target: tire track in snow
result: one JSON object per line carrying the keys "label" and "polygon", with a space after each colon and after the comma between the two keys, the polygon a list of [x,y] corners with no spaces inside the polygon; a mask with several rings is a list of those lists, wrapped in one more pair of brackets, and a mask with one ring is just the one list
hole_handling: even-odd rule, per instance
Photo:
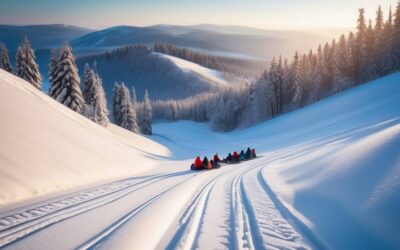
{"label": "tire track in snow", "polygon": [[[177,176],[185,175],[185,173],[178,173],[166,174],[150,177],[138,182],[131,183],[132,180],[120,181],[103,185],[78,193],[77,195],[53,202],[15,214],[6,216],[0,220],[4,221],[10,222],[4,226],[7,228],[0,231],[0,248],[13,243],[53,224],[83,213],[100,207],[115,201],[132,193],[162,180]],[[97,189],[105,189],[105,192],[96,193]],[[15,220],[10,220],[11,217]],[[58,206],[54,204],[61,204]],[[112,188],[116,185],[115,189]],[[81,200],[76,197],[82,198]]]}
{"label": "tire track in snow", "polygon": [[152,203],[159,199],[163,195],[171,190],[188,181],[196,175],[194,174],[187,178],[173,185],[167,189],[160,192],[153,196],[152,197],[120,218],[93,238],[84,243],[76,249],[97,249],[107,238],[111,236],[113,232],[114,232],[135,216]]}
{"label": "tire track in snow", "polygon": [[237,249],[264,249],[264,247],[260,241],[260,234],[258,230],[255,226],[254,222],[251,218],[251,212],[249,209],[246,199],[243,195],[240,186],[243,176],[250,171],[256,168],[263,166],[266,163],[263,161],[255,166],[251,166],[251,162],[248,164],[250,167],[245,168],[245,170],[235,177],[231,185],[231,230],[235,230],[231,234],[231,238],[233,238],[235,243],[234,248]]}
{"label": "tire track in snow", "polygon": [[[198,241],[200,236],[201,230],[204,225],[204,219],[209,199],[215,185],[218,182],[224,177],[228,175],[236,174],[235,172],[239,171],[238,175],[242,175],[249,170],[247,165],[242,167],[228,171],[224,172],[213,178],[209,181],[203,186],[195,197],[189,204],[179,222],[180,226],[165,249],[195,249],[198,244]],[[252,169],[263,165],[262,163],[261,165],[253,166],[250,165]],[[232,180],[229,179],[228,182]],[[228,218],[231,216],[227,216]]]}
{"label": "tire track in snow", "polygon": [[210,194],[215,184],[226,173],[222,173],[212,179],[204,185],[189,205],[183,214],[183,215],[179,221],[180,226],[177,231],[172,238],[166,249],[193,249],[200,230],[201,224]]}

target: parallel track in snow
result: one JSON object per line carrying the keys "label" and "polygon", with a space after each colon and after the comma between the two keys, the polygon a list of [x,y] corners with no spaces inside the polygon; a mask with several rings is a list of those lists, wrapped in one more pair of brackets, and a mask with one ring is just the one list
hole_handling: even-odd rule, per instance
{"label": "parallel track in snow", "polygon": [[52,201],[47,204],[45,203],[37,207],[32,207],[27,210],[13,214],[0,218],[0,248],[8,245],[42,229],[51,225],[83,213],[100,207],[117,200],[123,197],[162,180],[187,174],[184,171],[183,173],[163,174],[155,176],[147,177],[143,180],[136,178],[115,182],[90,189],[56,201]]}

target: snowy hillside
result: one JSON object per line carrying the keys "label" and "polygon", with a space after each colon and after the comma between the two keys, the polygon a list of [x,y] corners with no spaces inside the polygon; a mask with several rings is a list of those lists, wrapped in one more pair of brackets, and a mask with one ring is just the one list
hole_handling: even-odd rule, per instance
{"label": "snowy hillside", "polygon": [[171,61],[182,70],[189,73],[193,73],[215,85],[226,85],[228,84],[224,78],[223,77],[221,73],[216,70],[211,69],[207,68],[195,63],[172,56],[154,52],[152,53],[163,58],[165,58]]}
{"label": "snowy hillside", "polygon": [[[150,48],[146,46],[129,46],[103,53],[78,57],[77,64],[82,78],[83,76],[85,62],[91,64],[96,61],[99,74],[103,80],[104,86],[109,103],[111,103],[114,82],[125,82],[129,88],[135,87],[138,99],[142,101],[146,88],[149,92],[150,98],[154,100],[159,99],[175,99],[186,98],[198,94],[214,90],[216,86],[215,81],[222,83],[221,79],[217,77],[217,72],[205,68],[189,62],[182,63],[184,61],[177,58],[173,60],[168,57],[161,56],[154,54]],[[177,64],[178,60],[181,63]]]}
{"label": "snowy hillside", "polygon": [[168,155],[168,150],[146,138],[134,134],[112,125],[106,129],[96,124],[63,106],[38,90],[28,83],[0,69],[0,162],[0,204],[4,204],[72,188],[84,185],[88,185],[133,175],[158,165],[154,158]]}
{"label": "snowy hillside", "polygon": [[[211,132],[207,125],[187,121],[155,124],[152,141],[112,126],[105,129],[68,110],[33,88],[28,84],[1,70],[0,75],[0,128],[0,144],[1,201],[7,205],[0,208],[0,246],[9,249],[133,249],[214,249],[400,249],[399,231],[400,183],[400,74],[395,74],[360,86],[299,110],[247,129],[224,133]],[[187,170],[194,157],[219,153],[221,157],[229,152],[255,146],[260,157],[252,161],[226,165],[217,170],[198,172]],[[51,197],[36,197],[15,205],[9,202],[52,192]]]}
{"label": "snowy hillside", "polygon": [[217,152],[224,156],[230,151],[254,146],[263,156],[264,165],[258,173],[258,178],[266,179],[262,183],[269,193],[273,193],[294,217],[300,227],[304,225],[312,231],[301,229],[309,236],[319,238],[318,242],[333,249],[380,249],[399,248],[400,216],[398,212],[400,203],[400,74],[398,73],[358,87],[327,99],[315,104],[245,130],[240,130],[229,133],[218,133],[210,132],[206,124],[196,124],[192,122],[184,122],[159,124],[155,126],[156,140],[174,151],[176,158],[191,158],[193,154],[210,155]]}

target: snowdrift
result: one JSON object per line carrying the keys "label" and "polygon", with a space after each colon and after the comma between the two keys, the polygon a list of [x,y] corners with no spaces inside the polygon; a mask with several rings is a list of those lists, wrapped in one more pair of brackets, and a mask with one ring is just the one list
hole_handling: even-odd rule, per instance
{"label": "snowdrift", "polygon": [[24,199],[81,186],[127,177],[147,170],[157,165],[157,158],[167,156],[169,152],[166,148],[142,136],[136,135],[118,127],[111,125],[106,129],[98,125],[58,103],[23,80],[0,69],[0,205]]}
{"label": "snowdrift", "polygon": [[398,73],[357,87],[304,108],[250,128],[223,134],[211,132],[206,124],[198,124],[187,121],[169,124],[157,124],[154,129],[156,140],[170,148],[176,158],[191,158],[195,155],[211,155],[217,152],[224,157],[229,151],[255,147],[260,155],[269,159],[269,164],[263,169],[263,176],[269,186],[283,203],[328,246],[334,249],[369,249],[400,248],[398,233],[400,229],[400,134],[400,74]]}

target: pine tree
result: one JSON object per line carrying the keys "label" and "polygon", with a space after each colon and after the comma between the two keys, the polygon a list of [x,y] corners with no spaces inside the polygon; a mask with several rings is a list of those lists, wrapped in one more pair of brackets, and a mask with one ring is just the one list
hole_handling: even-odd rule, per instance
{"label": "pine tree", "polygon": [[383,13],[380,5],[376,13],[376,19],[374,31],[375,43],[372,51],[373,55],[374,65],[374,72],[376,76],[381,76],[383,72],[382,65],[385,52],[384,51],[384,46],[381,46],[385,43],[384,40],[385,39],[384,32],[384,22]]}
{"label": "pine tree", "polygon": [[122,91],[121,85],[116,82],[115,83],[113,89],[113,120],[116,125],[120,126],[121,124],[120,110],[121,98],[121,89]]}
{"label": "pine tree", "polygon": [[142,133],[146,135],[151,135],[152,133],[152,108],[148,93],[148,92],[146,89],[143,101],[143,114],[142,129]]}
{"label": "pine tree", "polygon": [[84,71],[85,80],[84,81],[83,92],[82,90],[83,97],[87,105],[94,105],[95,100],[94,100],[96,92],[97,84],[96,79],[97,81],[93,68],[92,70],[86,62],[85,66]]}
{"label": "pine tree", "polygon": [[84,105],[84,101],[80,87],[80,79],[71,47],[67,43],[61,49],[55,72],[56,77],[53,81],[50,91],[50,95],[59,102],[73,110],[79,113],[83,112]]}
{"label": "pine tree", "polygon": [[366,46],[365,44],[366,50],[366,60],[364,66],[362,70],[362,78],[364,82],[368,81],[375,78],[376,76],[374,59],[375,55],[374,51],[375,45],[375,35],[374,30],[372,26],[372,22],[373,21],[369,20],[369,24],[366,33]]}
{"label": "pine tree", "polygon": [[0,43],[0,68],[1,68],[6,71],[10,73],[13,73],[13,69],[9,59],[8,51],[5,45],[6,44]]}
{"label": "pine tree", "polygon": [[102,81],[98,74],[95,75],[95,81],[94,79],[95,84],[92,108],[93,106],[93,113],[92,120],[98,124],[103,126],[107,126],[109,124],[107,104],[106,102],[106,98],[104,90],[102,83]]}
{"label": "pine tree", "polygon": [[54,84],[54,81],[56,78],[57,77],[56,72],[58,72],[57,68],[58,58],[58,54],[56,50],[55,49],[51,49],[51,59],[50,59],[48,75],[50,84],[50,90]]}
{"label": "pine tree", "polygon": [[129,90],[123,82],[121,85],[121,98],[119,108],[120,124],[120,126],[128,130],[133,132],[138,133],[139,129],[138,129],[136,117],[136,112],[132,105],[131,99],[130,95]]}
{"label": "pine tree", "polygon": [[296,52],[294,58],[294,60],[291,67],[291,77],[293,92],[292,102],[299,103],[301,103],[303,96],[303,85],[304,81],[303,72],[301,72],[298,52]]}
{"label": "pine tree", "polygon": [[36,58],[33,50],[27,37],[25,37],[21,46],[17,48],[16,63],[16,70],[17,76],[25,80],[30,83],[37,88],[41,90],[41,78],[38,66],[36,62]]}
{"label": "pine tree", "polygon": [[399,70],[400,68],[400,1],[398,1],[398,2],[394,16],[393,31],[392,46],[393,66],[393,70]]}
{"label": "pine tree", "polygon": [[137,102],[137,100],[136,91],[134,86],[132,86],[131,90],[131,94],[132,102],[135,106]]}
{"label": "pine tree", "polygon": [[355,53],[353,57],[354,77],[359,84],[362,80],[362,73],[366,63],[366,37],[367,27],[365,18],[364,14],[366,13],[362,7],[360,10],[359,8],[359,15],[357,27],[357,31],[355,43]]}

